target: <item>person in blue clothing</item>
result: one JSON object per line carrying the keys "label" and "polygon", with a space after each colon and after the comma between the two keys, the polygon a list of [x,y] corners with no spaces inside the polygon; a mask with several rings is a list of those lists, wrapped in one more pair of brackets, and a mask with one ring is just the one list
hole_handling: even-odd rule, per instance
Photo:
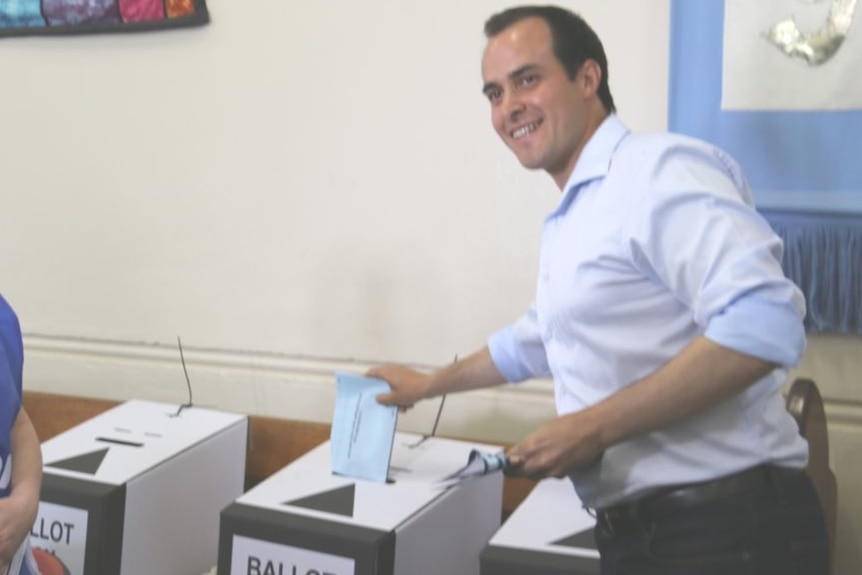
{"label": "person in blue clothing", "polygon": [[797,363],[805,346],[803,295],[781,270],[782,242],[756,210],[740,166],[723,151],[707,143],[672,134],[633,134],[617,116],[608,81],[608,64],[600,39],[582,17],[554,6],[524,6],[503,11],[485,22],[487,42],[481,62],[483,92],[489,103],[493,128],[525,168],[547,171],[561,191],[560,200],[543,224],[535,299],[519,319],[490,336],[486,347],[445,368],[427,374],[399,365],[381,365],[368,372],[388,382],[392,391],[377,400],[407,409],[426,397],[540,377],[553,377],[558,416],[532,432],[507,451],[511,473],[534,478],[569,476],[583,504],[596,513],[601,575],[828,574],[828,541],[822,509],[805,467],[809,450],[780,394],[787,367]]}
{"label": "person in blue clothing", "polygon": [[6,300],[0,294],[0,575],[38,575],[39,571],[29,547],[29,535],[38,511],[42,473],[42,464],[40,444],[34,427],[21,402],[22,395],[23,346],[18,319]]}

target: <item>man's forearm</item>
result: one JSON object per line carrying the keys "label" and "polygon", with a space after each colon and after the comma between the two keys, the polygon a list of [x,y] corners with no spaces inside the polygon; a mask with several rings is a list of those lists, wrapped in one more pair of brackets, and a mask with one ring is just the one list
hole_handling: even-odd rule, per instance
{"label": "man's forearm", "polygon": [[717,344],[704,337],[699,337],[667,364],[646,378],[633,384],[581,413],[581,417],[591,418],[599,430],[601,444],[606,448],[632,437],[660,429],[701,412],[739,393],[777,367],[774,363],[740,353]]}
{"label": "man's forearm", "polygon": [[436,371],[431,374],[427,397],[431,397],[448,393],[472,390],[502,384],[506,381],[495,365],[488,348],[486,347],[469,356],[450,365]]}

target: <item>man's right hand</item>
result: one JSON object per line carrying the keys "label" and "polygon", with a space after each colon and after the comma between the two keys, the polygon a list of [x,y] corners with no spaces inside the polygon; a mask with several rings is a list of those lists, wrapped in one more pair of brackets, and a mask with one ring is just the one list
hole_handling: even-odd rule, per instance
{"label": "man's right hand", "polygon": [[377,396],[378,402],[385,405],[397,405],[402,412],[412,408],[418,401],[432,396],[430,390],[431,376],[397,364],[386,364],[371,369],[365,375],[384,380],[389,384],[391,392]]}
{"label": "man's right hand", "polygon": [[417,401],[449,393],[458,392],[487,387],[504,383],[505,379],[497,369],[487,347],[466,357],[429,373],[423,373],[399,364],[385,364],[369,370],[365,375],[385,380],[389,385],[392,392],[376,397],[381,404],[397,405],[402,412],[414,406]]}

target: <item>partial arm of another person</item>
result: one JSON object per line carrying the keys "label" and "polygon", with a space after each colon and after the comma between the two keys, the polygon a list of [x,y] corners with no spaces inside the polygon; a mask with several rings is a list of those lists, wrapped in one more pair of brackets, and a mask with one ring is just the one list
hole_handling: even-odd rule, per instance
{"label": "partial arm of another person", "polygon": [[42,460],[40,443],[34,427],[25,409],[21,406],[11,432],[11,462],[12,466],[11,493],[6,499],[0,499],[0,565],[5,565],[12,557],[17,549],[29,535],[32,526],[36,518],[38,510],[42,477]]}

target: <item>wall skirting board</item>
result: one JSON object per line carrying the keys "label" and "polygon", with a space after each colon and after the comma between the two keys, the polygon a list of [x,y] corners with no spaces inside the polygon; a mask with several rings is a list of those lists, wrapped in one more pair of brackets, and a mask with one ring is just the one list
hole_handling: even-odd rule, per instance
{"label": "wall skirting board", "polygon": [[[324,422],[331,421],[335,371],[363,373],[372,366],[372,362],[349,359],[306,357],[234,350],[201,349],[183,344],[183,352],[196,405],[236,411],[256,415]],[[177,345],[99,340],[25,334],[25,388],[34,391],[118,400],[137,398],[180,403],[187,401],[188,391]],[[488,441],[511,442],[554,415],[553,386],[550,381],[532,381],[519,385],[507,385],[455,395],[446,399],[437,432]],[[431,430],[440,400],[433,399],[421,403],[399,418],[399,429],[423,433]],[[415,366],[421,369],[433,366]]]}

